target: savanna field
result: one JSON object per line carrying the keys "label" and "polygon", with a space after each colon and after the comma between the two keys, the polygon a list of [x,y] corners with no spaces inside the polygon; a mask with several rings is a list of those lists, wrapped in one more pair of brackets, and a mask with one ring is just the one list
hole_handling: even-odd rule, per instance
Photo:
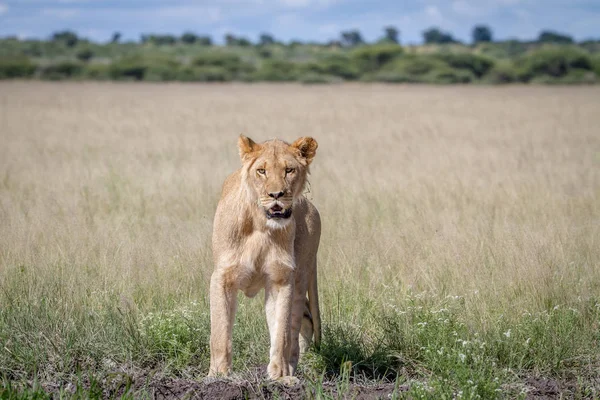
{"label": "savanna field", "polygon": [[[430,399],[599,398],[600,390],[600,87],[395,86],[355,84],[312,86],[293,84],[148,84],[4,82],[0,88],[0,398],[74,397],[79,398],[178,398],[186,396],[240,398],[391,398]],[[210,242],[213,217],[223,179],[240,165],[236,139],[241,132],[258,141],[276,137],[289,141],[312,135],[319,143],[306,194],[320,210],[323,226],[318,262],[320,303],[324,327],[322,345],[302,358],[296,387],[277,386],[264,380],[269,341],[261,294],[250,300],[241,295],[234,331],[234,376],[227,381],[207,380],[209,332],[208,284],[213,267]]]}

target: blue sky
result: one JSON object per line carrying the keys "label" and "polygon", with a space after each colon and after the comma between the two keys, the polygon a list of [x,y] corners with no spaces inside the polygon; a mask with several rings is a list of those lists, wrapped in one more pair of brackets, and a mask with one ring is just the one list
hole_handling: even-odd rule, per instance
{"label": "blue sky", "polygon": [[140,33],[163,33],[180,34],[187,30],[210,35],[220,43],[224,34],[230,32],[256,40],[260,32],[268,32],[285,41],[295,39],[323,41],[338,38],[340,30],[359,29],[365,39],[372,41],[382,36],[382,26],[393,25],[400,30],[402,43],[420,43],[422,30],[432,26],[437,26],[450,32],[459,39],[468,40],[473,25],[483,23],[491,27],[496,38],[535,38],[541,29],[551,29],[571,34],[577,39],[600,38],[600,0],[362,0],[122,0],[0,0],[0,36],[13,35],[42,38],[48,37],[52,31],[67,29],[74,30],[81,35],[97,41],[107,41],[115,31],[121,32],[124,39],[139,39]]}

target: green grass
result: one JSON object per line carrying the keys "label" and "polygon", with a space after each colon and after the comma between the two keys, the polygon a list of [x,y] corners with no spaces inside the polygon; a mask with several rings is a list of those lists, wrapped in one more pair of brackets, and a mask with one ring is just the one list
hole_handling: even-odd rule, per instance
{"label": "green grass", "polygon": [[[300,367],[301,374],[311,380],[325,379],[336,381],[341,385],[346,381],[395,380],[400,377],[414,381],[408,394],[416,398],[452,398],[458,392],[465,398],[497,398],[511,381],[518,385],[526,375],[571,378],[578,375],[581,381],[577,391],[594,391],[592,370],[598,365],[597,347],[600,342],[600,301],[591,299],[532,313],[526,312],[510,320],[500,313],[488,316],[487,324],[476,323],[460,297],[440,298],[426,294],[408,295],[387,307],[376,304],[365,307],[369,302],[366,294],[354,293],[341,299],[349,311],[362,308],[361,314],[350,322],[345,312],[324,325],[323,342],[319,350],[314,349],[305,356]],[[209,316],[204,306],[197,303],[183,304],[176,307],[144,312],[125,309],[116,301],[102,305],[103,310],[76,306],[66,311],[57,301],[43,301],[33,306],[29,301],[13,299],[3,308],[1,321],[4,350],[1,357],[2,372],[7,382],[17,382],[33,378],[67,382],[80,373],[89,376],[110,374],[111,369],[127,365],[160,371],[164,374],[201,380],[206,374],[208,367]],[[268,344],[264,318],[259,304],[242,301],[234,333],[234,369],[240,372],[253,365],[267,364]],[[42,392],[34,386],[28,398],[35,398]],[[11,399],[14,391],[9,385],[4,390]],[[591,372],[589,376],[579,375],[586,370]]]}

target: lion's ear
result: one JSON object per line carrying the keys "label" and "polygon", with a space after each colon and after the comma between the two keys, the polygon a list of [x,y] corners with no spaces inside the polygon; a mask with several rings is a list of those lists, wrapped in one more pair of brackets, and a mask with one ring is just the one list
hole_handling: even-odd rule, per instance
{"label": "lion's ear", "polygon": [[238,145],[240,157],[243,162],[251,154],[261,149],[261,146],[253,141],[253,140],[241,134],[238,140]]}
{"label": "lion's ear", "polygon": [[310,164],[316,153],[317,147],[318,149],[318,144],[314,138],[310,137],[301,137],[294,142],[291,147],[298,149],[301,155],[307,162],[307,164]]}

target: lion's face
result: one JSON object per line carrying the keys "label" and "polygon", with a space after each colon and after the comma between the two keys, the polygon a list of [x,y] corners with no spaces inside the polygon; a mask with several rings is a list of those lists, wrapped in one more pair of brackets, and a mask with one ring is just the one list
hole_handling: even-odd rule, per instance
{"label": "lion's face", "polygon": [[244,136],[240,136],[239,143],[240,154],[243,164],[243,180],[252,197],[257,200],[258,206],[262,208],[271,225],[285,225],[292,215],[294,202],[302,193],[306,180],[309,165],[315,154],[318,145],[316,141],[309,137],[300,138],[291,145],[280,140],[273,140],[258,144]]}

